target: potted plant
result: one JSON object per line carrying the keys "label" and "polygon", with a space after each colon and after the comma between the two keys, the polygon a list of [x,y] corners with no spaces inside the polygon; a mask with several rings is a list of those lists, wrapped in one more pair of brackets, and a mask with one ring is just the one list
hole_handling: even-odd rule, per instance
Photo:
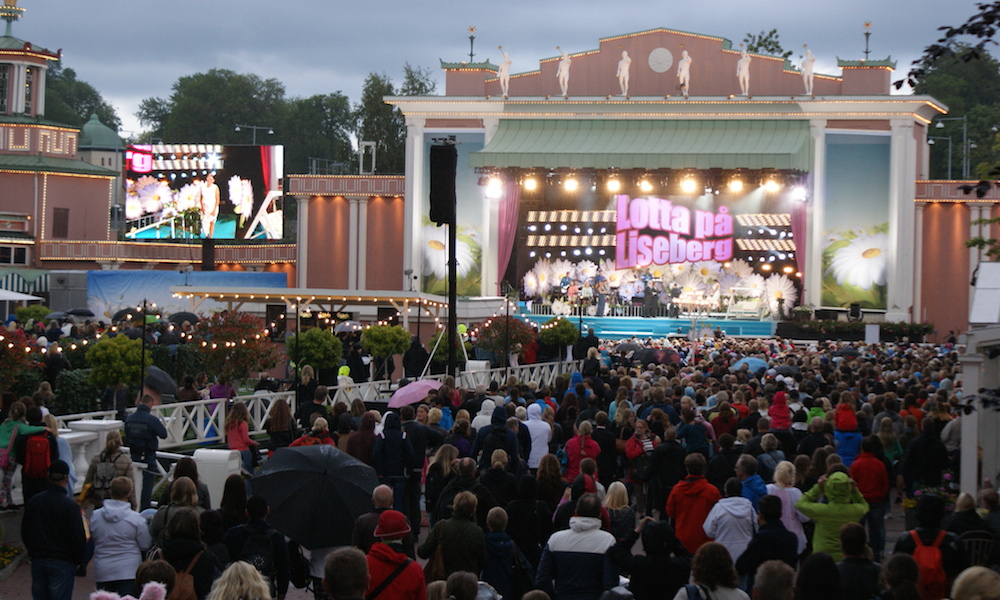
{"label": "potted plant", "polygon": [[[286,343],[286,352],[295,365],[310,365],[319,373],[339,366],[343,355],[343,345],[340,339],[334,336],[331,330],[314,327],[305,331],[299,336],[293,334],[288,336]],[[320,381],[326,381],[326,377],[320,376]]]}
{"label": "potted plant", "polygon": [[558,316],[545,322],[541,327],[539,333],[539,338],[542,343],[559,348],[560,362],[566,353],[566,348],[572,345],[579,338],[580,333],[575,325],[568,320]]}
{"label": "potted plant", "polygon": [[534,332],[527,323],[516,317],[505,315],[500,315],[489,320],[479,328],[476,348],[491,354],[497,358],[497,366],[507,365],[509,355],[518,353],[520,347],[531,342],[534,337]]}
{"label": "potted plant", "polygon": [[397,325],[392,326],[387,325],[375,325],[363,330],[361,341],[362,348],[370,354],[375,360],[375,373],[374,380],[390,379],[394,369],[391,361],[394,355],[405,352],[411,342],[411,334],[401,326]]}

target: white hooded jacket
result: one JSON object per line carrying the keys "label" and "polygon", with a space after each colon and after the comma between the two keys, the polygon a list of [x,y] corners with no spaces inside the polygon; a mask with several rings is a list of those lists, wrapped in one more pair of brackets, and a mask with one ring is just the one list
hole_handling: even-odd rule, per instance
{"label": "white hooded jacket", "polygon": [[478,431],[482,427],[491,425],[493,412],[497,404],[492,400],[486,398],[483,402],[479,411],[472,421],[471,427],[474,431]]}
{"label": "white hooded jacket", "polygon": [[95,545],[94,556],[94,581],[105,582],[134,579],[136,570],[142,560],[143,554],[152,546],[153,540],[145,520],[140,514],[132,510],[131,504],[126,501],[106,499],[102,508],[94,511],[90,523],[91,535]]}
{"label": "white hooded jacket", "polygon": [[728,549],[734,562],[742,555],[756,531],[757,516],[751,500],[739,496],[722,498],[712,509],[706,519],[703,528],[706,534]]}

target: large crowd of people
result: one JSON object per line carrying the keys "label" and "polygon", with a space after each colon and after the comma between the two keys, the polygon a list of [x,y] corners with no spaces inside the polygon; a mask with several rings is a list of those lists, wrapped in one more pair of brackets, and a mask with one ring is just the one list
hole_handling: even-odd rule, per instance
{"label": "large crowd of people", "polygon": [[[630,593],[639,600],[666,598],[937,599],[996,598],[999,590],[1000,506],[996,490],[986,486],[978,498],[956,494],[962,413],[961,376],[954,346],[817,343],[803,347],[778,339],[638,342],[638,346],[670,345],[667,364],[636,362],[637,349],[584,338],[590,358],[582,370],[547,381],[494,381],[474,389],[459,389],[450,377],[418,403],[390,411],[368,409],[360,402],[330,404],[330,391],[309,373],[297,389],[295,410],[284,400],[273,401],[265,440],[248,436],[246,408],[237,402],[225,424],[230,449],[239,450],[250,473],[261,443],[272,453],[285,446],[328,444],[371,466],[381,483],[372,496],[373,509],[354,523],[353,548],[318,549],[307,559],[316,599],[473,598],[477,593],[512,599],[596,600]],[[232,476],[220,509],[212,511],[192,460],[180,467],[149,523],[136,517],[132,480],[119,476],[121,438],[113,436],[86,476],[96,491],[90,530],[97,587],[112,593],[139,595],[139,576],[164,560],[196,599],[284,598],[298,554],[267,522],[269,509],[262,497],[248,494],[242,477]],[[86,548],[74,526],[44,522],[46,513],[66,506],[67,468],[55,453],[25,511],[24,529],[46,531],[42,537],[25,536],[38,580],[54,590],[69,568],[84,563]],[[51,434],[21,407],[0,428],[0,448],[9,422],[21,423],[12,443],[14,461],[24,464],[29,437]],[[915,521],[898,540],[886,540],[885,517],[905,507]],[[157,430],[146,411],[144,432],[154,450]],[[60,540],[58,557],[48,553],[58,534]],[[67,597],[41,591],[37,598]],[[628,592],[615,587],[627,577]]]}

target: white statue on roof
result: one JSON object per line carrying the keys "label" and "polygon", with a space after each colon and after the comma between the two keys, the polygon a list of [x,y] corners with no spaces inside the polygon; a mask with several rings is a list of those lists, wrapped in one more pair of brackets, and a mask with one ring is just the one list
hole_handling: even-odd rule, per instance
{"label": "white statue on roof", "polygon": [[622,59],[619,61],[616,75],[618,78],[622,96],[628,96],[628,92],[630,75],[630,66],[632,61],[627,51],[622,51]]}
{"label": "white statue on roof", "polygon": [[568,54],[559,47],[557,45],[556,49],[560,51],[562,57],[557,68],[557,77],[560,85],[561,93],[564,97],[568,97],[568,86],[570,74],[570,69],[572,60]]}
{"label": "white statue on roof", "polygon": [[682,57],[678,62],[677,76],[679,81],[679,85],[684,96],[688,97],[689,93],[690,75],[691,64],[693,61],[687,50],[682,50]]}
{"label": "white statue on roof", "polygon": [[737,75],[741,90],[741,94],[749,97],[750,69],[751,58],[746,49],[741,47],[741,57],[737,64]]}
{"label": "white statue on roof", "polygon": [[813,96],[814,64],[816,59],[808,48],[805,51],[805,56],[802,62],[801,68],[805,89],[805,94],[809,96]]}
{"label": "white statue on roof", "polygon": [[508,97],[510,76],[510,69],[512,62],[506,51],[503,50],[502,46],[498,46],[498,49],[502,51],[503,58],[500,62],[498,72],[498,77],[500,81],[502,95],[506,98]]}

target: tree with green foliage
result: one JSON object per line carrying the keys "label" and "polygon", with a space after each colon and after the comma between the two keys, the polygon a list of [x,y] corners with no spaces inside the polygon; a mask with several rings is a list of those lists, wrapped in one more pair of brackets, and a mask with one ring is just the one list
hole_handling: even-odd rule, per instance
{"label": "tree with green foliage", "polygon": [[[142,101],[137,115],[141,123],[156,132],[161,132],[166,142],[189,143],[249,144],[254,137],[251,131],[234,131],[237,124],[248,124],[274,126],[283,120],[285,107],[285,86],[276,79],[265,79],[253,74],[241,74],[225,69],[212,69],[206,72],[180,77],[172,86],[172,93],[169,99],[147,98]],[[257,144],[277,144],[282,142],[281,133],[276,130],[274,136],[257,131]]]}
{"label": "tree with green foliage", "polygon": [[362,348],[372,355],[375,361],[375,380],[388,379],[390,376],[389,361],[393,360],[393,356],[403,353],[409,346],[411,338],[411,334],[401,326],[375,325],[363,330],[361,342]]}
{"label": "tree with green foliage", "polygon": [[343,346],[340,340],[334,336],[331,330],[314,327],[305,331],[301,336],[289,335],[286,339],[286,353],[292,361],[301,366],[310,365],[317,371],[333,368],[340,364],[343,353]]}
{"label": "tree with green foliage", "polygon": [[576,326],[570,321],[562,317],[558,316],[545,322],[541,327],[539,333],[539,338],[542,343],[551,346],[557,346],[560,350],[560,361],[565,355],[565,351],[566,347],[574,343],[579,338],[580,333]]}
{"label": "tree with green foliage", "polygon": [[[430,339],[428,343],[428,347],[434,349],[432,356],[432,362],[438,365],[446,365],[448,361],[448,338],[446,329],[439,329]],[[458,334],[455,346],[457,359],[459,363],[464,363],[466,354],[471,356],[474,349],[472,343],[465,340],[465,353],[462,351],[459,340],[464,336]],[[444,338],[437,342],[443,334]]]}
{"label": "tree with green foliage", "polygon": [[0,371],[3,375],[0,379],[0,390],[8,391],[15,388],[19,380],[25,377],[29,371],[41,372],[42,364],[37,353],[33,352],[27,336],[21,328],[13,331],[0,331]]}
{"label": "tree with green foliage", "polygon": [[747,33],[743,41],[748,52],[781,57],[787,59],[792,55],[792,51],[783,49],[777,29],[772,29],[768,31],[761,30],[760,34]]}
{"label": "tree with green foliage", "polygon": [[[905,79],[894,82],[897,89],[907,84],[915,88],[926,76],[940,60],[956,57],[965,62],[977,61],[985,54],[987,44],[996,44],[994,38],[1000,29],[1000,1],[977,3],[976,7],[979,11],[967,19],[965,23],[957,26],[945,26],[938,28],[944,34],[932,44],[927,46],[920,58],[914,61]],[[978,40],[973,44],[968,46],[969,40]]]}
{"label": "tree with green foliage", "polygon": [[404,71],[403,82],[398,93],[402,96],[425,96],[434,94],[436,90],[436,82],[433,78],[433,72],[430,68],[420,67],[413,67],[408,62],[404,64]]}
{"label": "tree with green foliage", "polygon": [[70,68],[65,68],[58,62],[49,68],[46,74],[46,89],[45,118],[54,121],[76,127],[80,127],[88,121],[92,113],[96,113],[103,124],[117,131],[122,125],[114,107],[104,99],[100,93],[89,83],[79,80],[75,71]]}
{"label": "tree with green foliage", "polygon": [[400,110],[386,103],[383,97],[396,95],[391,79],[385,74],[370,73],[364,81],[360,103],[355,108],[358,141],[375,141],[377,172],[390,174],[403,173],[405,169],[405,120]]}
{"label": "tree with green foliage", "polygon": [[349,99],[339,91],[331,94],[316,95],[306,98],[294,98],[288,101],[282,122],[275,129],[281,132],[281,139],[288,141],[284,155],[286,173],[309,173],[309,157],[327,160],[353,167],[355,152],[351,138],[355,124]]}
{"label": "tree with green foliage", "polygon": [[52,312],[50,308],[43,305],[29,305],[15,308],[15,317],[19,323],[25,324],[30,320],[38,321],[43,319],[48,314]]}
{"label": "tree with green foliage", "polygon": [[153,357],[151,352],[146,352],[143,360],[142,343],[140,339],[131,339],[124,335],[118,335],[113,337],[105,336],[87,350],[86,359],[90,366],[89,382],[99,389],[122,382],[128,383],[139,381],[145,368],[153,364]]}

